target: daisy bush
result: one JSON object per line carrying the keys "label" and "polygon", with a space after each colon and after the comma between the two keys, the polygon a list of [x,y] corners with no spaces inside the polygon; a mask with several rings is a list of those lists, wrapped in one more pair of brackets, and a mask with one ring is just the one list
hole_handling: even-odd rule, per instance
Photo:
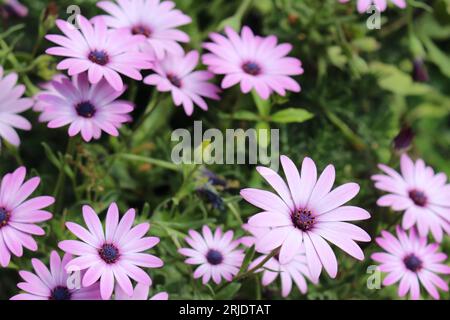
{"label": "daisy bush", "polygon": [[[450,254],[450,90],[450,6],[448,0],[417,1],[413,0],[239,0],[76,0],[0,0],[0,299],[25,300],[308,299],[449,299]],[[188,152],[178,162],[180,140],[190,138]],[[246,158],[233,149],[237,141],[245,141]],[[235,130],[229,142],[229,129]]]}

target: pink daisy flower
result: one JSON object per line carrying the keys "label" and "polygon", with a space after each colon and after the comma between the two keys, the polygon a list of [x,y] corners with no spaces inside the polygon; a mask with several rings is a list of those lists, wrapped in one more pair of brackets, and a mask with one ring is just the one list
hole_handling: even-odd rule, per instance
{"label": "pink daisy flower", "polygon": [[35,252],[38,247],[32,235],[42,236],[46,233],[42,228],[36,225],[36,223],[48,221],[53,215],[43,209],[54,203],[54,197],[43,196],[27,199],[37,188],[40,183],[40,178],[36,177],[25,182],[26,170],[23,166],[11,173],[6,174],[1,181],[0,190],[0,265],[7,268],[12,254],[20,258],[23,254],[23,247]]}
{"label": "pink daisy flower", "polygon": [[39,259],[32,259],[32,263],[35,273],[24,271],[18,272],[24,281],[16,285],[25,292],[14,296],[10,300],[96,300],[100,299],[100,292],[98,283],[86,288],[71,288],[75,284],[70,282],[68,273],[65,268],[68,263],[72,259],[71,255],[65,254],[62,260],[56,251],[52,251],[50,258],[50,271]]}
{"label": "pink daisy flower", "polygon": [[137,51],[138,44],[142,42],[145,38],[142,36],[132,36],[125,30],[108,30],[103,19],[96,19],[93,24],[82,16],[78,16],[78,22],[81,32],[68,22],[61,20],[57,20],[56,23],[65,36],[57,35],[47,35],[46,39],[55,43],[60,46],[47,49],[46,53],[52,55],[68,57],[57,65],[58,70],[67,70],[70,76],[82,73],[87,71],[89,80],[92,84],[97,84],[104,77],[116,91],[121,91],[123,88],[123,82],[119,73],[136,80],[142,80],[142,76],[139,71],[142,69],[149,69],[152,65],[148,55]]}
{"label": "pink daisy flower", "polygon": [[378,166],[386,175],[379,174],[372,177],[375,182],[376,188],[390,193],[378,199],[377,204],[381,206],[391,207],[394,211],[405,211],[403,216],[402,227],[407,230],[416,225],[421,237],[426,237],[430,230],[434,237],[438,242],[442,241],[443,235],[443,231],[450,234],[450,184],[446,184],[447,178],[444,173],[435,174],[434,170],[430,167],[426,166],[421,158],[414,163],[406,154],[403,154],[400,161],[401,175],[394,170],[382,164]]}
{"label": "pink daisy flower", "polygon": [[59,247],[66,252],[79,256],[68,263],[67,268],[75,268],[79,270],[87,270],[82,279],[82,285],[87,288],[100,279],[100,285],[101,295],[104,300],[108,300],[111,296],[116,282],[128,296],[133,296],[133,289],[130,278],[146,285],[151,285],[151,277],[139,267],[154,268],[162,267],[162,260],[152,255],[141,252],[153,248],[159,241],[158,237],[143,237],[151,226],[147,223],[142,223],[132,228],[135,217],[135,209],[129,209],[119,223],[119,213],[117,205],[113,203],[109,207],[106,218],[105,232],[97,215],[91,207],[83,206],[83,216],[88,229],[71,222],[66,223],[67,228],[82,241],[66,240],[59,243]]}
{"label": "pink daisy flower", "polygon": [[174,9],[175,5],[172,1],[148,0],[118,0],[117,4],[110,1],[101,1],[96,5],[105,11],[110,15],[102,16],[109,27],[117,29],[125,29],[129,34],[146,36],[146,45],[143,46],[144,51],[150,50],[151,54],[160,60],[164,58],[166,53],[178,54],[182,54],[183,50],[178,42],[186,43],[190,41],[189,36],[176,28],[191,23],[191,18],[183,13],[179,10]]}
{"label": "pink daisy flower", "polygon": [[316,166],[311,158],[304,158],[300,174],[295,165],[287,156],[281,156],[281,162],[288,184],[271,168],[261,167],[256,168],[262,176],[274,189],[278,195],[271,192],[257,189],[245,189],[241,191],[241,196],[250,203],[264,210],[250,218],[248,222],[250,226],[270,228],[272,229],[256,241],[256,249],[260,252],[268,252],[280,247],[279,259],[281,264],[285,264],[291,261],[297,254],[301,253],[304,248],[312,279],[316,281],[319,277],[323,266],[332,278],[336,277],[338,267],[336,257],[327,240],[357,259],[364,260],[364,254],[355,241],[370,242],[370,236],[362,229],[345,221],[351,221],[368,219],[371,215],[365,210],[358,207],[342,205],[354,198],[359,191],[359,186],[355,183],[347,183],[331,191],[335,178],[335,168],[331,165],[327,166],[318,179]]}
{"label": "pink daisy flower", "polygon": [[[293,281],[295,283],[302,294],[306,294],[307,290],[307,285],[306,278],[316,284],[319,282],[311,279],[306,257],[304,252],[297,253],[292,260],[285,264],[281,264],[278,256],[273,257],[264,264],[264,267],[256,272],[263,272],[262,281],[262,286],[269,286],[279,275],[281,279],[282,296],[286,297],[291,293]],[[249,269],[253,268],[260,264],[268,255],[262,255],[256,259],[250,264]]]}
{"label": "pink daisy flower", "polygon": [[120,287],[121,286],[116,286],[115,293],[115,300],[164,300],[168,300],[169,297],[167,292],[161,292],[156,294],[152,297],[149,299],[149,286],[141,283],[138,283],[135,288],[133,292],[132,296],[128,296]]}
{"label": "pink daisy flower", "polygon": [[[382,12],[386,10],[388,2],[388,0],[358,0],[357,3],[357,9],[359,13],[363,13],[367,11],[370,7],[374,5],[377,9],[378,11]],[[406,8],[406,1],[404,0],[389,0],[398,7],[403,9]],[[347,3],[351,0],[339,0],[339,2],[343,3]]]}
{"label": "pink daisy flower", "polygon": [[290,76],[304,74],[300,60],[286,56],[292,49],[292,45],[288,44],[277,44],[277,38],[274,36],[264,37],[255,36],[250,28],[245,26],[243,28],[240,36],[230,27],[225,28],[226,37],[217,33],[212,33],[210,36],[213,42],[204,44],[204,47],[212,53],[203,55],[203,63],[208,66],[213,73],[225,75],[221,85],[224,89],[229,88],[239,83],[243,93],[248,93],[254,88],[261,98],[266,99],[274,92],[284,96],[287,91],[300,92],[301,88],[297,82],[293,80]]}
{"label": "pink daisy flower", "polygon": [[376,241],[386,252],[372,254],[372,259],[380,263],[380,271],[389,273],[383,281],[383,285],[389,286],[395,283],[400,282],[398,290],[398,295],[403,298],[409,291],[411,299],[420,299],[420,283],[424,287],[429,294],[435,299],[439,299],[439,293],[436,287],[444,291],[449,292],[448,283],[436,274],[450,274],[450,266],[440,263],[447,259],[447,255],[443,253],[437,252],[439,246],[437,243],[431,244],[427,244],[427,238],[417,236],[414,228],[410,230],[409,236],[401,228],[397,227],[397,238],[387,231],[382,231],[382,237],[378,237]]}
{"label": "pink daisy flower", "polygon": [[21,98],[25,91],[25,85],[16,85],[18,77],[17,73],[11,73],[5,76],[3,68],[0,65],[0,137],[4,139],[12,145],[17,146],[20,144],[20,139],[14,128],[25,130],[31,130],[31,123],[26,119],[18,114],[31,108],[33,104],[33,100],[28,98]]}
{"label": "pink daisy flower", "polygon": [[118,92],[103,79],[98,84],[91,85],[87,78],[87,73],[72,77],[72,81],[64,77],[60,77],[51,82],[51,89],[40,93],[36,96],[39,108],[43,110],[39,121],[48,122],[48,128],[57,128],[69,125],[68,134],[72,137],[80,133],[84,140],[88,142],[94,139],[100,139],[102,131],[114,136],[120,135],[118,130],[124,122],[128,122],[131,118],[129,114],[134,108],[131,102],[120,100],[116,100],[125,91],[126,87],[124,87]]}
{"label": "pink daisy flower", "polygon": [[223,277],[227,281],[231,281],[236,274],[238,273],[244,258],[244,252],[240,249],[236,249],[241,242],[238,240],[233,240],[234,233],[230,230],[223,234],[221,229],[217,228],[214,235],[209,227],[205,225],[202,230],[202,235],[193,230],[189,230],[189,236],[184,239],[192,248],[182,248],[178,250],[179,253],[189,258],[184,261],[188,264],[200,265],[194,272],[194,279],[202,277],[203,284],[207,283],[212,279],[217,285],[221,282]]}
{"label": "pink daisy flower", "polygon": [[194,108],[194,103],[204,110],[208,110],[208,107],[203,97],[205,97],[216,100],[220,99],[217,93],[221,90],[215,85],[207,81],[215,76],[207,71],[193,71],[197,64],[199,59],[199,55],[197,51],[192,51],[185,55],[176,55],[168,54],[164,60],[155,62],[154,71],[157,73],[148,76],[144,79],[144,83],[151,85],[156,86],[158,91],[164,92],[171,91],[174,103],[178,106],[182,105],[187,115],[192,115]]}

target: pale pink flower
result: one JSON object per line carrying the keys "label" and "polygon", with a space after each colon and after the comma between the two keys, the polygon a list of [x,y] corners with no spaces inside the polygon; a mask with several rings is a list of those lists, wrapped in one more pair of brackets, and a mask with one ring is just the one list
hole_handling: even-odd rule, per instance
{"label": "pale pink flower", "polygon": [[450,184],[447,184],[447,176],[443,173],[435,173],[433,169],[425,164],[423,160],[419,159],[414,163],[407,154],[403,154],[400,163],[401,175],[394,170],[380,163],[379,167],[385,174],[374,175],[372,178],[375,182],[376,188],[390,193],[378,199],[377,204],[381,206],[391,207],[394,211],[404,211],[402,225],[405,230],[409,229],[414,225],[416,225],[420,235],[425,238],[430,231],[438,242],[442,241],[443,235],[443,231],[450,235]]}
{"label": "pale pink flower", "polygon": [[243,93],[248,93],[254,88],[261,98],[266,99],[274,92],[284,96],[287,91],[299,92],[301,90],[299,84],[289,76],[300,75],[304,72],[300,60],[286,56],[292,49],[292,45],[288,44],[278,44],[276,36],[263,37],[255,36],[250,28],[245,26],[242,30],[241,35],[237,34],[230,26],[225,28],[226,37],[217,33],[213,33],[209,36],[214,41],[203,45],[211,53],[203,55],[203,63],[208,66],[210,71],[217,74],[224,74],[225,76],[221,84],[224,89],[229,88],[239,83]]}
{"label": "pale pink flower", "polygon": [[[378,11],[382,12],[386,10],[388,4],[388,0],[357,0],[357,9],[359,13],[363,13],[368,11],[368,10],[371,6],[375,6],[376,7]],[[406,8],[406,1],[404,0],[389,0],[398,7],[403,9]],[[347,3],[351,0],[339,0],[339,2],[343,3]]]}
{"label": "pale pink flower", "polygon": [[62,20],[57,20],[56,23],[59,29],[63,32],[65,36],[57,35],[47,35],[46,39],[55,43],[60,46],[47,49],[46,54],[67,57],[56,66],[58,70],[67,70],[70,76],[76,75],[87,71],[89,80],[93,84],[97,84],[104,77],[116,91],[121,91],[123,88],[123,82],[119,73],[129,77],[135,80],[142,80],[142,76],[139,71],[142,69],[147,69],[151,68],[151,57],[147,54],[138,52],[138,44],[146,39],[142,36],[131,36],[127,30],[112,30],[107,28],[103,19],[96,19],[93,24],[84,17],[79,15],[77,21],[80,27],[80,31],[75,28],[72,24]]}
{"label": "pale pink flower", "polygon": [[115,293],[115,300],[168,300],[169,297],[167,292],[161,292],[156,294],[149,299],[149,292],[150,286],[140,283],[138,283],[135,288],[132,295],[130,296],[125,293],[120,287],[121,286],[116,286]]}
{"label": "pale pink flower", "polygon": [[120,287],[128,296],[133,296],[133,288],[130,278],[146,285],[151,285],[151,277],[139,267],[154,268],[160,268],[163,264],[162,260],[151,254],[141,253],[154,247],[160,240],[156,237],[144,237],[151,226],[146,222],[132,227],[135,217],[135,209],[129,209],[119,223],[119,213],[117,205],[113,202],[108,209],[104,233],[102,224],[94,210],[88,206],[83,206],[83,216],[88,229],[71,222],[66,222],[66,227],[81,240],[66,240],[59,243],[59,247],[66,252],[79,256],[68,263],[66,270],[87,270],[82,279],[82,286],[89,287],[100,279],[100,285],[101,295],[104,300],[108,300],[112,295],[116,282]]}
{"label": "pale pink flower", "polygon": [[23,130],[31,130],[31,123],[26,119],[18,114],[31,108],[33,104],[33,100],[28,98],[22,98],[25,91],[25,85],[16,85],[18,77],[17,73],[11,73],[5,76],[3,68],[0,65],[0,137],[4,139],[12,145],[17,146],[20,144],[20,139],[15,129],[15,128]]}
{"label": "pale pink flower", "polygon": [[150,54],[160,60],[164,58],[166,53],[178,54],[182,54],[183,50],[178,42],[186,43],[190,40],[187,34],[177,29],[178,27],[191,23],[191,18],[183,13],[179,10],[174,9],[175,5],[173,1],[147,0],[118,0],[117,3],[109,1],[102,1],[96,4],[110,15],[102,16],[109,27],[117,29],[125,29],[129,34],[138,35],[142,35],[146,37],[145,44],[141,46],[145,52],[150,51]]}
{"label": "pale pink flower", "polygon": [[57,77],[51,84],[51,88],[38,94],[35,98],[38,102],[37,104],[42,111],[39,121],[48,122],[48,128],[57,128],[69,125],[68,134],[72,137],[80,133],[84,140],[88,142],[94,139],[100,139],[102,131],[114,136],[119,136],[118,128],[131,119],[130,113],[134,107],[131,102],[116,99],[126,90],[125,85],[120,91],[116,91],[106,80],[102,79],[99,83],[92,85],[88,81],[86,72],[74,77],[70,80],[65,77]]}
{"label": "pale pink flower", "polygon": [[25,292],[14,296],[10,300],[100,300],[100,292],[99,283],[96,283],[89,287],[85,288],[76,288],[76,283],[72,283],[69,277],[70,274],[64,269],[72,258],[70,254],[65,254],[62,260],[56,251],[52,251],[50,257],[50,271],[39,259],[32,259],[32,263],[35,273],[24,271],[18,272],[24,281],[16,285]]}
{"label": "pale pink flower", "polygon": [[399,282],[398,295],[403,298],[409,291],[412,299],[420,299],[420,283],[424,287],[429,294],[435,299],[439,299],[439,293],[436,287],[448,293],[448,281],[445,281],[436,274],[450,274],[450,266],[441,263],[447,259],[447,254],[438,252],[439,246],[437,243],[427,244],[427,238],[417,236],[414,228],[410,229],[409,236],[399,227],[397,227],[397,238],[387,231],[382,231],[382,236],[377,238],[376,241],[386,252],[376,253],[372,254],[372,259],[380,263],[380,270],[389,274],[383,279],[383,285],[389,286],[395,283]]}
{"label": "pale pink flower", "polygon": [[204,225],[202,231],[202,235],[193,230],[189,230],[189,236],[184,239],[192,248],[182,248],[178,250],[179,253],[188,257],[185,261],[187,264],[200,265],[194,272],[194,279],[202,277],[203,284],[207,283],[212,279],[217,285],[221,282],[223,277],[227,282],[232,281],[233,277],[238,273],[244,258],[244,253],[241,249],[237,249],[240,243],[240,240],[233,240],[234,233],[231,230],[224,233],[218,227],[213,234],[208,226]]}
{"label": "pale pink flower", "polygon": [[281,163],[286,177],[287,183],[272,169],[258,166],[257,170],[278,194],[258,189],[245,189],[241,191],[241,197],[264,211],[249,218],[249,226],[270,228],[271,230],[257,240],[256,249],[260,252],[268,252],[281,247],[279,255],[280,263],[286,264],[305,249],[312,280],[316,281],[319,277],[323,266],[332,279],[336,276],[338,267],[336,257],[327,240],[359,260],[364,260],[364,253],[355,241],[370,242],[370,236],[361,228],[343,221],[352,221],[368,219],[371,215],[365,210],[358,207],[342,205],[354,198],[360,190],[357,183],[348,183],[331,190],[335,180],[335,169],[331,164],[327,167],[317,180],[317,168],[310,158],[304,158],[301,170],[301,175],[293,162],[287,156],[281,156]]}
{"label": "pale pink flower", "polygon": [[23,254],[23,247],[35,252],[38,246],[32,235],[41,236],[45,234],[45,230],[35,224],[49,220],[53,215],[43,209],[54,203],[54,198],[47,196],[40,196],[27,200],[40,184],[40,178],[35,177],[25,182],[26,170],[23,166],[11,173],[6,174],[1,181],[0,190],[0,264],[4,267],[8,267],[12,254],[20,258]]}
{"label": "pale pink flower", "polygon": [[217,93],[221,90],[215,85],[207,81],[215,76],[210,72],[206,71],[193,71],[197,64],[199,59],[199,55],[197,51],[192,51],[184,55],[175,55],[169,54],[161,61],[155,62],[154,70],[156,74],[149,75],[143,80],[147,84],[156,86],[157,90],[163,92],[171,91],[174,103],[178,106],[183,105],[186,114],[190,116],[194,110],[194,104],[207,111],[208,107],[203,97],[205,97],[216,100],[220,99]]}

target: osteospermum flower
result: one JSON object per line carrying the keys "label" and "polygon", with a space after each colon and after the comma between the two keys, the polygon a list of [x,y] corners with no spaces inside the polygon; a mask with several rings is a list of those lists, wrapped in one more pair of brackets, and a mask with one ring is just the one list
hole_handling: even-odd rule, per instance
{"label": "osteospermum flower", "polygon": [[292,49],[292,45],[288,44],[277,44],[277,38],[274,36],[264,37],[255,36],[250,28],[245,26],[243,28],[240,36],[230,27],[225,28],[226,37],[213,32],[210,36],[213,42],[204,44],[204,47],[212,53],[203,55],[203,63],[208,66],[213,73],[225,75],[221,85],[225,89],[240,83],[241,89],[243,93],[247,93],[254,89],[264,99],[268,99],[270,95],[274,92],[284,96],[287,91],[300,92],[300,85],[289,76],[304,74],[300,60],[286,56]]}
{"label": "osteospermum flower", "polygon": [[69,136],[74,136],[80,133],[84,140],[88,142],[94,139],[100,139],[102,131],[114,136],[120,135],[118,129],[123,123],[128,122],[131,118],[129,114],[133,109],[133,103],[121,100],[116,100],[125,90],[124,86],[121,91],[117,91],[104,80],[94,85],[89,84],[86,73],[73,77],[71,82],[68,78],[60,77],[51,82],[52,88],[37,95],[38,107],[43,110],[39,121],[48,122],[48,128],[57,128],[69,125],[68,132]]}
{"label": "osteospermum flower", "polygon": [[0,65],[0,137],[4,139],[12,145],[17,146],[20,144],[20,139],[14,128],[25,130],[31,130],[31,124],[27,119],[17,114],[31,108],[33,104],[33,100],[28,98],[21,98],[25,91],[25,85],[16,85],[18,77],[16,73],[11,73],[5,76],[3,68]]}
{"label": "osteospermum flower", "polygon": [[407,230],[416,225],[419,232],[422,237],[426,237],[430,230],[436,240],[440,242],[443,237],[443,232],[450,233],[450,184],[446,184],[447,178],[444,173],[435,174],[434,170],[430,167],[426,166],[421,158],[414,163],[406,154],[403,154],[400,161],[401,175],[394,170],[382,164],[378,166],[386,175],[379,174],[372,177],[378,189],[389,192],[389,194],[385,195],[378,199],[377,205],[390,207],[396,211],[405,211],[403,216],[402,227]]}
{"label": "osteospermum flower", "polygon": [[128,31],[119,29],[115,30],[108,30],[103,19],[98,19],[92,24],[84,17],[79,15],[77,20],[80,28],[80,31],[68,22],[61,20],[57,20],[56,23],[65,36],[57,35],[47,35],[46,39],[55,43],[60,46],[47,49],[46,53],[52,55],[68,57],[57,65],[58,70],[67,70],[70,76],[82,73],[87,71],[89,80],[92,84],[97,84],[104,77],[116,91],[121,91],[123,87],[123,82],[119,73],[136,80],[142,80],[142,76],[139,71],[142,69],[148,69],[152,66],[149,55],[144,53],[138,52],[138,44],[145,39],[143,36],[136,36],[130,35]]}
{"label": "osteospermum flower", "polygon": [[169,297],[167,292],[161,292],[156,294],[149,299],[149,286],[142,284],[137,284],[133,292],[132,296],[128,296],[120,287],[121,286],[117,286],[115,290],[115,300],[168,300]]}
{"label": "osteospermum flower", "polygon": [[179,253],[188,257],[185,261],[187,264],[200,265],[194,272],[194,279],[201,278],[204,285],[212,279],[217,285],[221,282],[223,277],[227,281],[231,281],[234,276],[238,273],[244,258],[244,254],[242,250],[237,248],[240,243],[239,240],[233,240],[233,231],[228,231],[223,234],[220,228],[217,228],[214,235],[209,227],[205,225],[202,230],[202,235],[193,230],[189,230],[189,236],[184,239],[192,248],[182,248],[178,250]]}
{"label": "osteospermum flower", "polygon": [[23,247],[35,252],[38,247],[32,235],[42,236],[46,233],[42,228],[36,225],[36,223],[48,221],[53,215],[43,209],[54,203],[54,197],[43,196],[27,199],[37,188],[40,183],[40,178],[36,177],[25,182],[26,170],[23,166],[11,173],[6,174],[1,181],[0,190],[0,265],[7,268],[12,254],[20,258],[23,254]]}
{"label": "osteospermum flower", "polygon": [[[388,2],[388,0],[357,0],[357,10],[361,13],[366,12],[371,6],[375,6],[376,7],[378,11],[382,12],[386,10]],[[398,7],[402,9],[406,7],[406,1],[404,0],[389,0]],[[343,3],[347,3],[351,0],[339,0],[339,2]]]}
{"label": "osteospermum flower", "polygon": [[166,53],[178,54],[182,54],[183,50],[178,42],[189,42],[189,36],[176,28],[187,24],[191,22],[191,18],[183,13],[179,10],[174,9],[175,4],[171,1],[149,0],[142,0],[138,1],[130,0],[121,0],[116,3],[109,1],[101,1],[96,5],[106,11],[109,15],[102,16],[109,27],[119,29],[125,29],[129,34],[145,36],[146,40],[145,42],[144,51],[150,50],[152,54],[158,59],[163,59]]}
{"label": "osteospermum flower", "polygon": [[[293,281],[303,295],[307,292],[307,284],[306,279],[310,280],[317,284],[317,280],[313,281],[311,278],[305,254],[304,252],[299,252],[292,260],[285,264],[281,264],[278,256],[269,259],[262,268],[256,272],[263,272],[262,281],[262,285],[267,286],[273,282],[279,275],[281,279],[282,296],[286,297],[291,293]],[[261,264],[264,259],[266,259],[267,255],[262,255],[256,259],[250,264],[249,269],[252,269]]]}
{"label": "osteospermum flower", "polygon": [[62,260],[56,251],[52,251],[50,257],[50,271],[39,259],[32,259],[32,263],[35,273],[23,271],[18,272],[24,281],[16,285],[25,292],[14,296],[10,300],[96,300],[100,299],[100,292],[98,282],[87,288],[77,288],[76,279],[71,280],[68,273],[65,268],[68,263],[72,258],[70,254],[65,254]]}
{"label": "osteospermum flower", "polygon": [[341,206],[357,195],[360,187],[355,183],[347,183],[331,191],[335,178],[335,170],[332,164],[328,166],[317,180],[317,170],[313,161],[309,158],[305,158],[303,162],[300,175],[294,163],[287,156],[281,156],[281,163],[286,177],[287,183],[272,169],[264,167],[258,167],[258,171],[278,194],[258,189],[245,189],[241,191],[241,196],[250,203],[264,210],[250,218],[248,222],[250,226],[270,228],[272,229],[256,241],[256,249],[261,252],[271,251],[280,247],[279,258],[281,264],[285,264],[291,261],[304,248],[312,279],[318,280],[323,266],[332,279],[336,276],[338,267],[336,257],[327,240],[357,259],[363,260],[364,254],[355,241],[370,241],[370,236],[362,229],[345,221],[351,221],[367,219],[371,216],[367,211],[361,208],[352,206]]}
{"label": "osteospermum flower", "polygon": [[205,71],[193,71],[197,64],[199,59],[199,55],[197,51],[192,51],[185,55],[176,55],[168,54],[164,60],[155,62],[154,69],[156,73],[148,76],[144,79],[144,83],[156,86],[159,91],[164,92],[171,91],[174,103],[178,106],[182,105],[187,115],[192,115],[194,108],[194,103],[204,110],[209,109],[203,97],[207,97],[215,100],[219,100],[218,92],[221,90],[215,85],[208,82],[214,76],[211,72]]}
{"label": "osteospermum flower", "polygon": [[412,299],[420,299],[420,283],[424,287],[429,294],[435,299],[439,299],[439,293],[436,287],[448,292],[448,283],[436,274],[450,274],[450,266],[441,263],[447,259],[447,255],[443,253],[438,252],[439,247],[438,243],[428,244],[426,237],[418,237],[414,228],[410,230],[409,236],[401,228],[397,227],[397,238],[387,231],[382,231],[382,236],[377,238],[376,241],[386,252],[372,254],[372,259],[380,263],[380,271],[389,273],[383,281],[383,285],[389,286],[395,283],[399,282],[398,294],[401,298],[409,292]]}
{"label": "osteospermum flower", "polygon": [[106,218],[105,232],[97,215],[91,207],[83,206],[83,216],[88,229],[71,222],[66,223],[67,228],[82,241],[66,240],[59,243],[59,247],[66,252],[79,256],[68,263],[66,269],[74,268],[80,270],[87,270],[82,279],[82,285],[87,287],[100,280],[101,297],[107,301],[112,295],[116,282],[128,296],[133,296],[133,288],[130,278],[137,282],[151,286],[151,277],[139,267],[156,268],[163,266],[162,260],[155,256],[143,252],[155,246],[160,240],[156,237],[144,237],[151,226],[147,223],[142,223],[132,228],[135,217],[135,209],[129,209],[119,223],[119,213],[117,205],[113,203],[109,207]]}

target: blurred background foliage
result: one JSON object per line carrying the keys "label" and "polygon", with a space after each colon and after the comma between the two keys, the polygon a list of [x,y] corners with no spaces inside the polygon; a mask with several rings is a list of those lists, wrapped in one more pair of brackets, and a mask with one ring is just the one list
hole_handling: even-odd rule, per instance
{"label": "blurred background foliage", "polygon": [[[256,173],[254,165],[216,165],[206,168],[194,165],[179,167],[170,162],[172,130],[179,128],[192,129],[194,120],[203,120],[203,128],[280,128],[280,152],[289,156],[299,165],[304,156],[312,156],[321,171],[329,162],[337,166],[337,184],[353,180],[361,185],[361,192],[353,202],[371,212],[373,218],[360,224],[375,238],[382,229],[393,230],[402,216],[375,205],[378,194],[370,180],[380,162],[398,166],[399,153],[406,150],[415,158],[421,157],[437,171],[450,172],[450,0],[409,0],[406,11],[391,7],[381,15],[381,30],[369,30],[366,24],[369,15],[358,15],[354,4],[341,4],[336,0],[238,0],[178,0],[176,6],[194,19],[185,29],[193,39],[185,48],[199,50],[211,31],[221,31],[226,24],[237,28],[247,24],[259,35],[275,34],[282,42],[293,43],[294,49],[291,54],[302,60],[306,74],[297,79],[302,86],[302,93],[274,98],[267,105],[235,88],[225,91],[220,102],[209,102],[209,112],[196,111],[190,119],[166,97],[162,98],[151,115],[136,132],[132,124],[123,128],[119,138],[103,137],[100,141],[88,144],[77,141],[74,154],[65,155],[68,138],[64,129],[52,130],[37,122],[37,113],[29,111],[25,114],[34,124],[31,132],[20,132],[22,144],[18,150],[5,145],[0,156],[0,171],[2,175],[23,164],[29,169],[29,175],[38,175],[43,179],[38,193],[58,195],[58,203],[53,207],[54,219],[46,224],[46,236],[40,238],[38,253],[27,252],[21,259],[15,258],[9,268],[0,270],[0,298],[8,298],[17,292],[18,269],[30,269],[30,258],[37,257],[47,262],[50,251],[57,248],[58,241],[70,237],[64,226],[66,220],[81,222],[81,205],[88,203],[101,213],[113,201],[117,201],[122,211],[134,206],[140,213],[139,220],[152,222],[151,232],[162,240],[155,251],[166,263],[162,269],[149,271],[154,279],[154,291],[168,291],[173,299],[210,299],[215,298],[280,299],[279,281],[267,288],[261,288],[259,276],[246,279],[242,284],[234,284],[218,291],[215,285],[203,286],[192,278],[193,268],[183,263],[183,259],[176,251],[190,228],[198,229],[204,224],[232,229],[239,235],[244,235],[241,225],[256,209],[240,200],[238,193],[241,187],[267,187]],[[54,25],[55,18],[68,19],[67,7],[78,5],[83,15],[92,17],[101,12],[93,0],[23,1],[30,11],[26,19],[2,18],[0,25],[0,63],[6,70],[18,72],[30,96],[39,91],[39,84],[49,80],[56,72],[57,59],[43,54],[50,44],[42,37],[49,32],[57,32]],[[294,288],[289,299],[397,299],[396,286],[370,291],[366,285],[371,252],[379,249],[374,242],[364,246],[366,259],[362,264],[338,250],[339,272],[335,280],[323,274],[319,286],[310,285],[306,296]],[[136,102],[135,119],[141,118],[148,103],[156,99],[154,91],[141,83],[131,82],[124,97]],[[441,247],[444,252],[450,253],[448,236]]]}

